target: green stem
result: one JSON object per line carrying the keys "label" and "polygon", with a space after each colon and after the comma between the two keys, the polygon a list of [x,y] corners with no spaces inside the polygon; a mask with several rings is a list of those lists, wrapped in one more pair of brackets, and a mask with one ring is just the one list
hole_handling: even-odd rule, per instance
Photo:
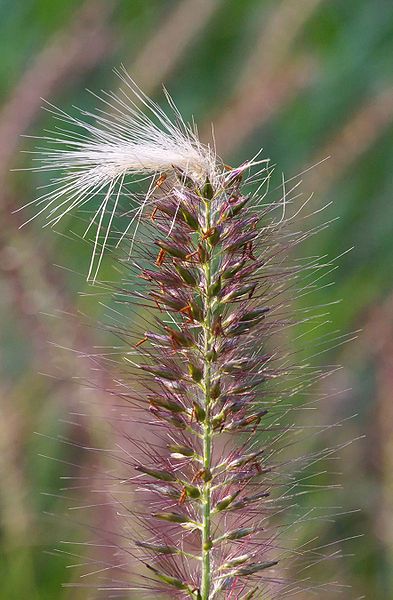
{"label": "green stem", "polygon": [[[212,258],[210,257],[204,268],[205,282],[204,280],[205,304],[204,341],[204,370],[203,381],[205,418],[202,429],[203,439],[203,466],[206,480],[203,486],[202,497],[202,566],[201,589],[201,600],[209,600],[211,587],[211,484],[209,475],[211,471],[212,439],[211,404],[211,396],[212,368],[210,358],[214,342],[212,328],[212,302],[209,292],[212,281]],[[210,203],[205,202],[205,226],[207,231],[211,225],[211,210]]]}

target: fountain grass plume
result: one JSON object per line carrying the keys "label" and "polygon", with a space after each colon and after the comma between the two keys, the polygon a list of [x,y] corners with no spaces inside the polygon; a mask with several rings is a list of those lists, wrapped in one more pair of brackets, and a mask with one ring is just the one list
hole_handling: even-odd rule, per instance
{"label": "fountain grass plume", "polygon": [[[53,180],[35,203],[53,226],[69,212],[82,208],[92,215],[85,234],[95,228],[89,278],[95,282],[121,200],[127,204],[117,242],[130,241],[131,249],[125,261],[126,281],[116,292],[117,301],[134,316],[137,309],[148,326],[141,329],[141,320],[119,322],[114,329],[126,344],[121,382],[117,394],[129,409],[123,420],[135,421],[138,433],[127,435],[119,450],[126,473],[118,482],[122,492],[132,490],[132,500],[119,500],[119,520],[132,521],[126,552],[141,561],[144,571],[127,575],[129,583],[102,589],[138,590],[139,594],[208,600],[224,598],[242,600],[283,597],[288,586],[279,563],[282,553],[276,528],[269,526],[270,519],[282,510],[281,463],[276,454],[288,426],[281,424],[282,413],[288,410],[288,400],[304,386],[304,371],[293,366],[290,351],[280,350],[274,339],[295,322],[287,314],[288,294],[304,266],[291,262],[288,255],[294,246],[317,230],[291,232],[285,190],[280,204],[264,202],[271,171],[268,161],[255,158],[236,168],[226,166],[211,147],[200,144],[195,128],[185,123],[168,95],[172,120],[124,75],[131,97],[104,96],[104,109],[94,114],[94,125],[53,109],[61,124],[54,134],[46,136],[36,169],[54,172]],[[134,194],[127,179],[130,175],[150,178],[145,195]],[[255,192],[246,194],[250,178],[259,181]],[[80,130],[64,129],[63,121]],[[150,113],[145,115],[136,102]]]}

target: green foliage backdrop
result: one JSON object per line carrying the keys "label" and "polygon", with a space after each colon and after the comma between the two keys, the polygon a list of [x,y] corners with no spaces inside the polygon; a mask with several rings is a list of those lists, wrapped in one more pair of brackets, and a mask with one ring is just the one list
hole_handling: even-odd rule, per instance
{"label": "green foliage backdrop", "polygon": [[[39,221],[19,230],[26,215],[11,211],[32,199],[46,179],[28,171],[9,172],[11,168],[31,167],[31,155],[18,153],[33,148],[35,141],[20,134],[39,135],[51,124],[50,115],[40,110],[42,96],[68,112],[75,105],[92,108],[97,101],[84,90],[117,89],[120,83],[111,70],[122,63],[145,91],[158,99],[164,82],[187,119],[194,115],[203,139],[209,139],[213,121],[218,151],[230,165],[242,161],[261,148],[290,177],[320,162],[303,176],[303,194],[314,192],[313,209],[333,203],[313,218],[313,225],[332,218],[330,227],[304,244],[301,254],[337,256],[354,247],[340,258],[333,276],[336,285],[317,290],[312,299],[321,305],[341,300],[330,307],[331,329],[343,334],[358,330],[355,341],[334,347],[322,361],[343,368],[322,384],[327,395],[336,387],[344,391],[332,396],[307,418],[318,423],[342,423],[341,427],[329,429],[305,450],[357,440],[340,452],[342,478],[321,474],[314,484],[345,483],[329,500],[341,515],[330,521],[304,526],[303,539],[318,535],[323,543],[344,539],[342,550],[347,557],[333,563],[332,577],[343,585],[341,597],[386,600],[393,595],[393,271],[393,142],[393,3],[387,0],[165,0],[0,0],[0,346],[0,598],[6,600],[87,599],[87,590],[60,587],[77,579],[68,556],[52,553],[65,534],[63,520],[52,520],[44,514],[62,512],[59,476],[80,458],[77,449],[61,443],[61,436],[87,436],[95,416],[86,417],[75,434],[67,414],[88,394],[72,380],[85,374],[79,360],[56,346],[89,350],[106,339],[102,332],[83,334],[75,321],[73,328],[63,314],[84,311],[98,319],[103,308],[93,298],[79,297],[90,251],[82,241],[42,230]],[[303,501],[322,505],[327,501],[320,491]],[[75,219],[59,229],[82,232],[82,225]],[[317,344],[320,331],[308,337],[308,350]],[[336,598],[337,590],[325,597]]]}

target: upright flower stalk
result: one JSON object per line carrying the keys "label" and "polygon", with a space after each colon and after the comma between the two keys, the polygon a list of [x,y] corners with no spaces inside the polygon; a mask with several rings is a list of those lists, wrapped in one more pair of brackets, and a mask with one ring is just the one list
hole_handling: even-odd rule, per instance
{"label": "upright flower stalk", "polygon": [[[211,393],[213,373],[212,368],[212,360],[214,349],[214,334],[212,330],[212,305],[210,292],[214,275],[213,270],[213,246],[206,251],[210,251],[203,269],[203,311],[205,316],[203,326],[203,370],[203,387],[205,419],[202,424],[203,446],[203,468],[206,473],[211,473],[212,439],[213,435],[212,416],[212,402]],[[203,504],[202,511],[202,563],[201,594],[202,598],[209,598],[211,582],[211,560],[210,556],[212,547],[211,534],[211,483],[208,477],[203,486],[202,499]],[[204,224],[205,232],[212,231],[211,198],[203,198],[204,210]],[[199,239],[202,249],[204,239]]]}
{"label": "upright flower stalk", "polygon": [[[289,324],[282,316],[283,296],[298,269],[285,263],[289,247],[305,237],[303,232],[294,235],[285,230],[285,219],[274,217],[277,205],[263,204],[258,191],[270,175],[266,161],[252,161],[237,168],[226,167],[211,149],[203,146],[190,126],[185,125],[175,108],[175,124],[128,80],[129,87],[153,114],[156,124],[127,100],[110,95],[111,114],[98,112],[94,126],[60,112],[57,117],[89,132],[90,139],[70,133],[49,140],[55,143],[38,169],[65,170],[63,180],[56,175],[49,189],[37,200],[41,212],[46,209],[53,224],[69,211],[95,203],[91,225],[97,225],[89,277],[96,279],[113,220],[123,203],[126,224],[119,240],[130,239],[132,250],[126,262],[127,274],[123,286],[117,291],[117,300],[134,312],[136,306],[149,328],[120,322],[115,331],[128,343],[124,357],[127,372],[119,385],[118,396],[128,403],[130,419],[139,424],[136,437],[127,434],[121,461],[127,470],[119,485],[133,488],[130,502],[119,501],[123,512],[134,517],[134,527],[127,544],[144,566],[143,583],[137,584],[140,574],[131,575],[128,590],[196,600],[231,599],[246,600],[276,597],[279,580],[276,570],[279,554],[276,531],[269,530],[269,516],[276,505],[271,495],[278,483],[278,463],[274,461],[277,439],[283,433],[275,409],[290,391],[276,392],[272,382],[291,371],[288,356],[279,353],[272,342],[275,331]],[[147,194],[141,197],[129,195],[128,174],[153,175]],[[258,165],[261,184],[255,194],[245,196],[242,177]]]}
{"label": "upright flower stalk", "polygon": [[[150,295],[156,304],[158,331],[146,331],[136,347],[145,360],[138,363],[140,369],[149,374],[147,386],[151,393],[146,398],[148,410],[164,427],[171,442],[166,453],[154,457],[154,464],[147,464],[151,457],[145,457],[135,468],[143,477],[143,490],[152,485],[157,495],[152,505],[160,504],[160,512],[147,513],[148,529],[155,534],[152,542],[138,542],[139,546],[151,552],[150,560],[156,559],[158,565],[149,567],[160,580],[194,598],[205,600],[236,593],[238,598],[252,597],[254,580],[278,563],[267,543],[263,548],[260,511],[269,497],[270,484],[267,475],[271,469],[264,464],[262,449],[256,449],[258,429],[263,428],[267,409],[258,389],[273,375],[269,365],[270,358],[260,341],[271,326],[267,319],[269,310],[259,274],[263,272],[263,259],[256,252],[264,237],[259,217],[248,206],[250,198],[243,195],[240,188],[243,169],[220,172],[212,183],[208,177],[199,182],[176,167],[173,173],[160,177],[151,215],[154,231],[163,235],[154,242],[159,248],[154,269],[141,270],[141,276],[150,282]],[[165,557],[174,553],[188,559],[189,567],[182,577],[175,577]],[[155,520],[169,522],[173,526],[163,534],[156,533]],[[247,437],[236,450],[236,437],[245,433]],[[165,487],[156,487],[155,481],[167,482]],[[166,324],[167,312],[171,317],[171,325]],[[193,559],[197,566],[190,569]]]}

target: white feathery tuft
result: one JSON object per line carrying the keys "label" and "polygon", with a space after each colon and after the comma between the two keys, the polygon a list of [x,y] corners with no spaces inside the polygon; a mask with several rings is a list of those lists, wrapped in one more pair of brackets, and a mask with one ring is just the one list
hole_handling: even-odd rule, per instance
{"label": "white feathery tuft", "polygon": [[[37,138],[45,142],[45,147],[37,149],[34,153],[39,164],[29,170],[56,172],[43,194],[19,209],[33,204],[39,209],[25,224],[44,212],[48,225],[55,225],[67,214],[99,197],[99,202],[85,232],[85,236],[93,225],[96,229],[94,247],[87,279],[96,279],[121,195],[129,194],[124,185],[125,176],[132,174],[154,176],[172,171],[175,166],[197,180],[216,179],[219,161],[214,150],[200,143],[195,128],[184,121],[168,93],[164,90],[172,115],[172,119],[156,104],[143,93],[124,70],[116,73],[125,85],[118,94],[102,92],[102,97],[95,95],[105,106],[93,113],[79,109],[82,118],[74,117],[48,103],[47,108],[62,125],[57,127],[47,136]],[[134,224],[136,228],[149,194],[130,214],[134,213],[120,239],[122,239]],[[93,124],[86,122],[85,117],[93,119]],[[134,202],[139,199],[133,196]]]}

